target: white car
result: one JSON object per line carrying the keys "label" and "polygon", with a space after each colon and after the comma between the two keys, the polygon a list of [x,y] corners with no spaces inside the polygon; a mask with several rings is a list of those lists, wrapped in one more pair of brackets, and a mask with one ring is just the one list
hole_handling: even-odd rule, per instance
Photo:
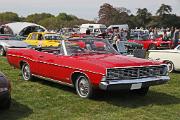
{"label": "white car", "polygon": [[149,50],[149,59],[161,61],[167,64],[168,66],[169,72],[176,71],[180,71],[180,61],[179,63],[180,59],[180,46],[179,44],[176,48],[167,50]]}
{"label": "white car", "polygon": [[11,47],[20,48],[25,48],[29,46],[29,45],[21,40],[19,40],[21,39],[17,37],[12,35],[4,34],[0,34],[0,56],[2,56],[6,55],[7,49]]}

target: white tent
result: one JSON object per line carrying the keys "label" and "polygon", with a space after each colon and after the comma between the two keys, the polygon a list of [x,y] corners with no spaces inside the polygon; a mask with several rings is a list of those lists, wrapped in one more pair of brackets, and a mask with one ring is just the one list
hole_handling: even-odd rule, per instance
{"label": "white tent", "polygon": [[14,23],[10,23],[3,25],[8,29],[10,29],[11,33],[15,35],[25,36],[29,34],[30,32],[39,31],[37,30],[46,31],[46,27],[45,29],[43,26],[32,23],[26,22],[12,22]]}

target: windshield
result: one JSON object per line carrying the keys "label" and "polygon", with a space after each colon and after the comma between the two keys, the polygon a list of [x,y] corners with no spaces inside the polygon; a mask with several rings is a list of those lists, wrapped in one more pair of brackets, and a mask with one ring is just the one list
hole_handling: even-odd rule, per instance
{"label": "windshield", "polygon": [[91,54],[117,54],[117,53],[109,43],[108,41],[104,39],[89,38],[85,39],[87,38],[82,39],[78,38],[80,39],[70,39],[65,41],[65,46],[67,53],[67,55],[74,55]]}
{"label": "windshield", "polygon": [[45,40],[62,40],[62,37],[60,35],[56,34],[45,34],[44,37]]}

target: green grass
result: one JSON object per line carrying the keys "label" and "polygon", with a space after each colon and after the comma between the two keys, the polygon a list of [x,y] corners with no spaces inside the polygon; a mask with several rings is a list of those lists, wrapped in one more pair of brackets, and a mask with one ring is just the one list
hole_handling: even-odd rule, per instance
{"label": "green grass", "polygon": [[74,89],[61,85],[49,82],[39,79],[35,79],[31,81],[23,81],[21,76],[21,72],[17,69],[11,68],[7,62],[5,57],[0,57],[0,70],[11,80],[12,86],[12,105],[10,109],[5,111],[0,111],[0,120],[61,120],[65,119],[70,120],[120,120],[180,120],[180,73],[176,73],[170,74],[171,78],[171,81],[164,85],[151,87],[149,92],[147,96],[143,97],[136,96],[131,94],[120,92],[108,92],[92,100],[87,99],[83,99],[77,96]]}

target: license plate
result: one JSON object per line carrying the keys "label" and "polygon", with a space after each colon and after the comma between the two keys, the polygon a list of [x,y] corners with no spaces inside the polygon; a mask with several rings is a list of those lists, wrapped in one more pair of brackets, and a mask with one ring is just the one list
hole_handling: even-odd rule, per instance
{"label": "license plate", "polygon": [[142,87],[142,83],[138,83],[136,84],[132,84],[130,89],[132,90],[139,89]]}

